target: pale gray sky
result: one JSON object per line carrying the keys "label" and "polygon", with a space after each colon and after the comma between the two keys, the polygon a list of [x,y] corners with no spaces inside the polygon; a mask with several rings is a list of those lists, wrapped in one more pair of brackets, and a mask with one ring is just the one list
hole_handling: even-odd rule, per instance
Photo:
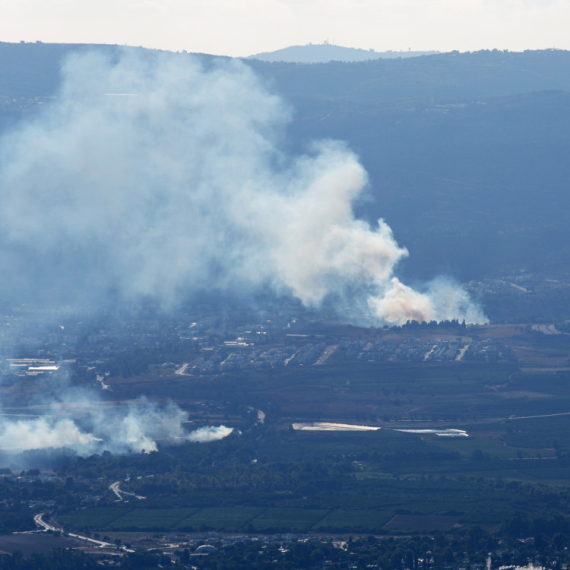
{"label": "pale gray sky", "polygon": [[344,46],[378,50],[454,50],[467,51],[492,48],[516,50],[549,48],[570,49],[570,0],[0,0],[0,41],[28,41],[126,44],[171,50],[242,56],[300,44],[329,42]]}

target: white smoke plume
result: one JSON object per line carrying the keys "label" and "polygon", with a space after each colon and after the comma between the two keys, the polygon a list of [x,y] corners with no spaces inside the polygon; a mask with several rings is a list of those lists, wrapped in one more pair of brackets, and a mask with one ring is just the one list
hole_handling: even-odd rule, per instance
{"label": "white smoke plume", "polygon": [[206,427],[200,428],[187,435],[187,441],[206,443],[218,440],[228,436],[234,429],[224,426],[208,426]]}
{"label": "white smoke plume", "polygon": [[129,300],[152,296],[165,307],[173,306],[190,292],[201,290],[254,291],[270,286],[277,294],[292,294],[308,306],[318,306],[326,300],[353,321],[374,324],[455,318],[473,323],[485,320],[480,310],[457,285],[435,281],[418,291],[406,286],[394,276],[395,266],[408,252],[397,244],[389,227],[380,219],[375,227],[354,217],[352,205],[366,187],[367,175],[356,156],[342,143],[331,141],[316,142],[306,155],[290,158],[280,151],[279,140],[291,112],[285,104],[261,85],[250,69],[237,62],[213,64],[207,69],[191,58],[165,54],[144,58],[127,51],[116,59],[98,52],[74,56],[64,65],[62,87],[56,102],[37,117],[2,139],[0,155],[0,262],[5,269],[0,291],[93,302],[111,292]]}
{"label": "white smoke plume", "polygon": [[91,447],[94,441],[93,434],[83,433],[73,421],[69,419],[50,420],[44,416],[36,419],[28,420],[4,421],[0,424],[0,449],[4,451],[21,451],[33,449],[40,449],[66,447]]}
{"label": "white smoke plume", "polygon": [[75,451],[78,455],[85,456],[106,451],[114,453],[136,453],[157,451],[157,441],[163,441],[168,444],[178,444],[186,442],[210,442],[226,438],[234,430],[225,426],[208,426],[188,432],[183,427],[184,422],[188,421],[188,414],[173,404],[161,408],[143,399],[122,409],[108,409],[93,405],[93,396],[87,401],[73,403],[81,408],[81,413],[75,412],[68,406],[53,404],[51,413],[37,418],[13,420],[5,417],[0,419],[0,452],[15,453],[23,451],[66,447]]}

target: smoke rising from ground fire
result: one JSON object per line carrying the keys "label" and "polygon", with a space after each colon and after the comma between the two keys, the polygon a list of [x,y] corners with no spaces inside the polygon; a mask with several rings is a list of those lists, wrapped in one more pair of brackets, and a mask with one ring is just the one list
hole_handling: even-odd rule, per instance
{"label": "smoke rising from ground fire", "polygon": [[395,265],[408,253],[396,243],[388,226],[381,219],[375,228],[354,217],[352,206],[367,184],[367,175],[356,156],[342,143],[331,141],[316,142],[306,155],[289,158],[279,150],[279,138],[291,113],[286,105],[262,86],[249,68],[237,62],[213,64],[207,69],[194,59],[166,54],[144,58],[127,51],[117,58],[97,53],[75,55],[64,65],[61,91],[56,102],[35,118],[3,138],[0,156],[0,261],[6,269],[1,287],[5,294],[17,291],[80,301],[102,299],[111,291],[130,301],[153,296],[165,307],[173,306],[190,292],[205,289],[252,291],[269,286],[278,294],[292,294],[308,306],[317,306],[326,299],[355,321],[368,324],[401,323],[409,319],[424,320],[455,318],[473,323],[485,320],[479,309],[459,287],[440,278],[417,291],[405,285],[394,276]]}
{"label": "smoke rising from ground fire", "polygon": [[22,419],[0,418],[0,449],[5,452],[17,453],[22,451],[55,448],[68,448],[83,456],[109,451],[115,453],[149,452],[157,450],[157,442],[162,440],[170,444],[189,442],[209,442],[222,439],[230,434],[234,429],[223,426],[207,426],[188,432],[182,426],[188,419],[188,414],[172,403],[164,408],[143,399],[122,409],[105,409],[93,404],[96,399],[92,393],[84,393],[83,400],[74,401],[75,413],[69,405],[62,407],[60,403],[53,403],[51,414],[31,419]]}
{"label": "smoke rising from ground fire", "polygon": [[[352,206],[367,186],[367,175],[356,156],[342,143],[328,140],[314,143],[305,155],[290,157],[280,150],[280,139],[291,113],[286,104],[263,87],[249,68],[237,62],[212,63],[207,69],[192,58],[163,54],[143,58],[127,50],[118,57],[96,52],[72,56],[63,67],[61,91],[53,104],[3,137],[0,142],[0,262],[3,268],[0,299],[96,305],[112,299],[135,301],[151,297],[167,309],[199,290],[246,293],[269,288],[279,295],[292,295],[311,308],[330,302],[344,320],[366,325],[399,324],[409,320],[457,319],[480,323],[485,317],[459,286],[439,278],[414,291],[394,277],[395,266],[408,252],[395,241],[389,226],[380,219],[374,227],[354,217]],[[229,435],[231,427],[204,428],[188,433],[182,428],[187,415],[174,405],[164,408],[143,401],[126,409],[111,411],[96,407],[79,416],[54,403],[52,412],[40,418],[0,420],[0,449],[7,451],[70,447],[82,456],[107,450],[116,453],[153,451],[161,438],[171,441],[212,441]]]}

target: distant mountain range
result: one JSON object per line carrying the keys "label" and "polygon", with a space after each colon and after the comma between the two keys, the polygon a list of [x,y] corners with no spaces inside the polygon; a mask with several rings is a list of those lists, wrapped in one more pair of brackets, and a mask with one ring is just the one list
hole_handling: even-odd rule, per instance
{"label": "distant mountain range", "polygon": [[436,51],[393,51],[377,52],[372,49],[368,50],[345,47],[325,43],[323,44],[310,44],[302,46],[292,46],[271,52],[265,52],[253,55],[248,58],[269,62],[310,63],[326,63],[334,61],[345,62],[355,62],[379,59],[385,59],[404,58],[436,54]]}

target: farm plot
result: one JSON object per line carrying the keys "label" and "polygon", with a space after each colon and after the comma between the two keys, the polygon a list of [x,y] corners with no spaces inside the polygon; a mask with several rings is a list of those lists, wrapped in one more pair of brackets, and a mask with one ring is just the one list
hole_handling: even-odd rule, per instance
{"label": "farm plot", "polygon": [[384,530],[397,531],[411,531],[426,532],[438,530],[443,531],[449,531],[454,525],[458,524],[460,517],[456,516],[436,515],[395,515],[389,522],[384,525]]}
{"label": "farm plot", "polygon": [[375,532],[380,531],[393,515],[394,512],[378,510],[348,510],[340,509],[331,512],[311,528],[312,531],[335,532],[355,531],[370,532]]}
{"label": "farm plot", "polygon": [[189,531],[196,530],[201,531],[206,530],[235,531],[245,526],[266,509],[255,507],[212,507],[200,509],[177,524],[176,528],[183,531]]}
{"label": "farm plot", "polygon": [[144,531],[149,530],[163,531],[172,529],[183,520],[194,513],[198,509],[194,508],[178,509],[142,509],[138,508],[108,523],[103,529],[111,531],[124,530],[140,530]]}
{"label": "farm plot", "polygon": [[250,522],[251,526],[254,530],[268,532],[287,531],[292,532],[309,530],[329,513],[329,510],[313,509],[279,508],[269,508]]}
{"label": "farm plot", "polygon": [[65,526],[70,526],[74,528],[85,529],[93,529],[97,530],[102,529],[111,522],[121,517],[129,514],[134,509],[130,508],[119,507],[99,508],[95,507],[75,511],[59,515],[57,520]]}

